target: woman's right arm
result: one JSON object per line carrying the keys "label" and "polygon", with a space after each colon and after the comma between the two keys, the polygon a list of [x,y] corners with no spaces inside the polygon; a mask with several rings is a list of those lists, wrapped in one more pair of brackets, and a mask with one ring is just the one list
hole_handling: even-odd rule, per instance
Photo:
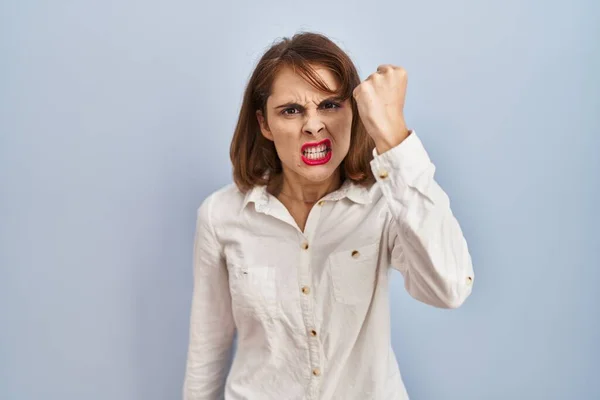
{"label": "woman's right arm", "polygon": [[198,209],[193,255],[193,292],[190,321],[189,343],[183,392],[183,400],[211,400],[222,399],[225,381],[228,369],[235,326],[233,321],[227,271],[222,251],[222,247],[217,240],[211,219],[214,196],[209,196]]}

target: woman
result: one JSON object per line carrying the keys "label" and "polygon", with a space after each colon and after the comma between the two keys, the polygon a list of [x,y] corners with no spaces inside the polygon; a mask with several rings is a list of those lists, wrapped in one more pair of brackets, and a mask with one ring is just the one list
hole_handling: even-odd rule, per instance
{"label": "woman", "polygon": [[[262,57],[248,83],[230,150],[235,182],[211,194],[199,207],[194,250],[194,284],[188,358],[183,397],[189,400],[224,398],[230,400],[360,399],[393,400],[408,399],[390,341],[389,276],[391,268],[401,272],[409,295],[434,307],[457,308],[471,293],[474,275],[470,255],[460,227],[451,210],[448,197],[434,179],[435,168],[415,132],[407,129],[403,114],[407,78],[404,69],[385,64],[361,83],[353,62],[337,45],[321,34],[302,33],[274,44]],[[228,376],[229,358],[235,328],[238,336],[237,350]]]}

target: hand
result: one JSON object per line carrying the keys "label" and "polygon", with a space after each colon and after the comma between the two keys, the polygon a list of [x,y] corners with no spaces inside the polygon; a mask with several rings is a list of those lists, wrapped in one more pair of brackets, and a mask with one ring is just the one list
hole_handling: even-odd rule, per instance
{"label": "hand", "polygon": [[356,101],[360,118],[367,132],[375,141],[377,150],[380,154],[401,143],[409,134],[405,122],[403,113],[407,83],[407,73],[403,68],[387,64],[378,67],[376,72],[371,75],[354,89],[353,96]]}

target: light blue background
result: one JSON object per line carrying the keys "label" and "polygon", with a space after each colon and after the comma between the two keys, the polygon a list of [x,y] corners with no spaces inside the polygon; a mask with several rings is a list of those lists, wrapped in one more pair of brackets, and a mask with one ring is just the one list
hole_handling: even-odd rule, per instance
{"label": "light blue background", "polygon": [[299,2],[97,1],[13,1],[0,2],[0,400],[57,399],[163,400],[180,398],[187,348],[191,279],[191,257],[195,212],[205,195],[232,181],[228,150],[244,86],[260,54],[277,38],[304,29],[326,33],[351,54],[364,80],[381,62],[402,65],[408,70],[407,121],[419,134],[437,168],[437,179],[448,194],[469,243],[476,273],[474,292],[461,309],[439,310],[414,301],[404,291],[400,274],[395,274],[392,297],[393,343],[412,400],[591,400],[600,398],[600,291],[598,196],[600,192],[600,4],[596,1],[303,1]]}

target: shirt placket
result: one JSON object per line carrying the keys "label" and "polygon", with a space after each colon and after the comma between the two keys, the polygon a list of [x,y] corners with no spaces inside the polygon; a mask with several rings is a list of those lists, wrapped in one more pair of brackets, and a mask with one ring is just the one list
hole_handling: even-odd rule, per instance
{"label": "shirt placket", "polygon": [[311,267],[314,236],[319,223],[322,210],[327,204],[326,200],[321,200],[310,211],[305,227],[304,232],[298,232],[300,252],[298,273],[299,281],[299,286],[301,293],[301,304],[302,318],[308,344],[309,354],[309,360],[310,378],[308,392],[308,399],[318,399],[320,386],[325,372],[323,368],[323,352],[319,329],[316,325],[315,308],[317,305],[317,300],[314,296],[316,292],[313,288],[313,275]]}

